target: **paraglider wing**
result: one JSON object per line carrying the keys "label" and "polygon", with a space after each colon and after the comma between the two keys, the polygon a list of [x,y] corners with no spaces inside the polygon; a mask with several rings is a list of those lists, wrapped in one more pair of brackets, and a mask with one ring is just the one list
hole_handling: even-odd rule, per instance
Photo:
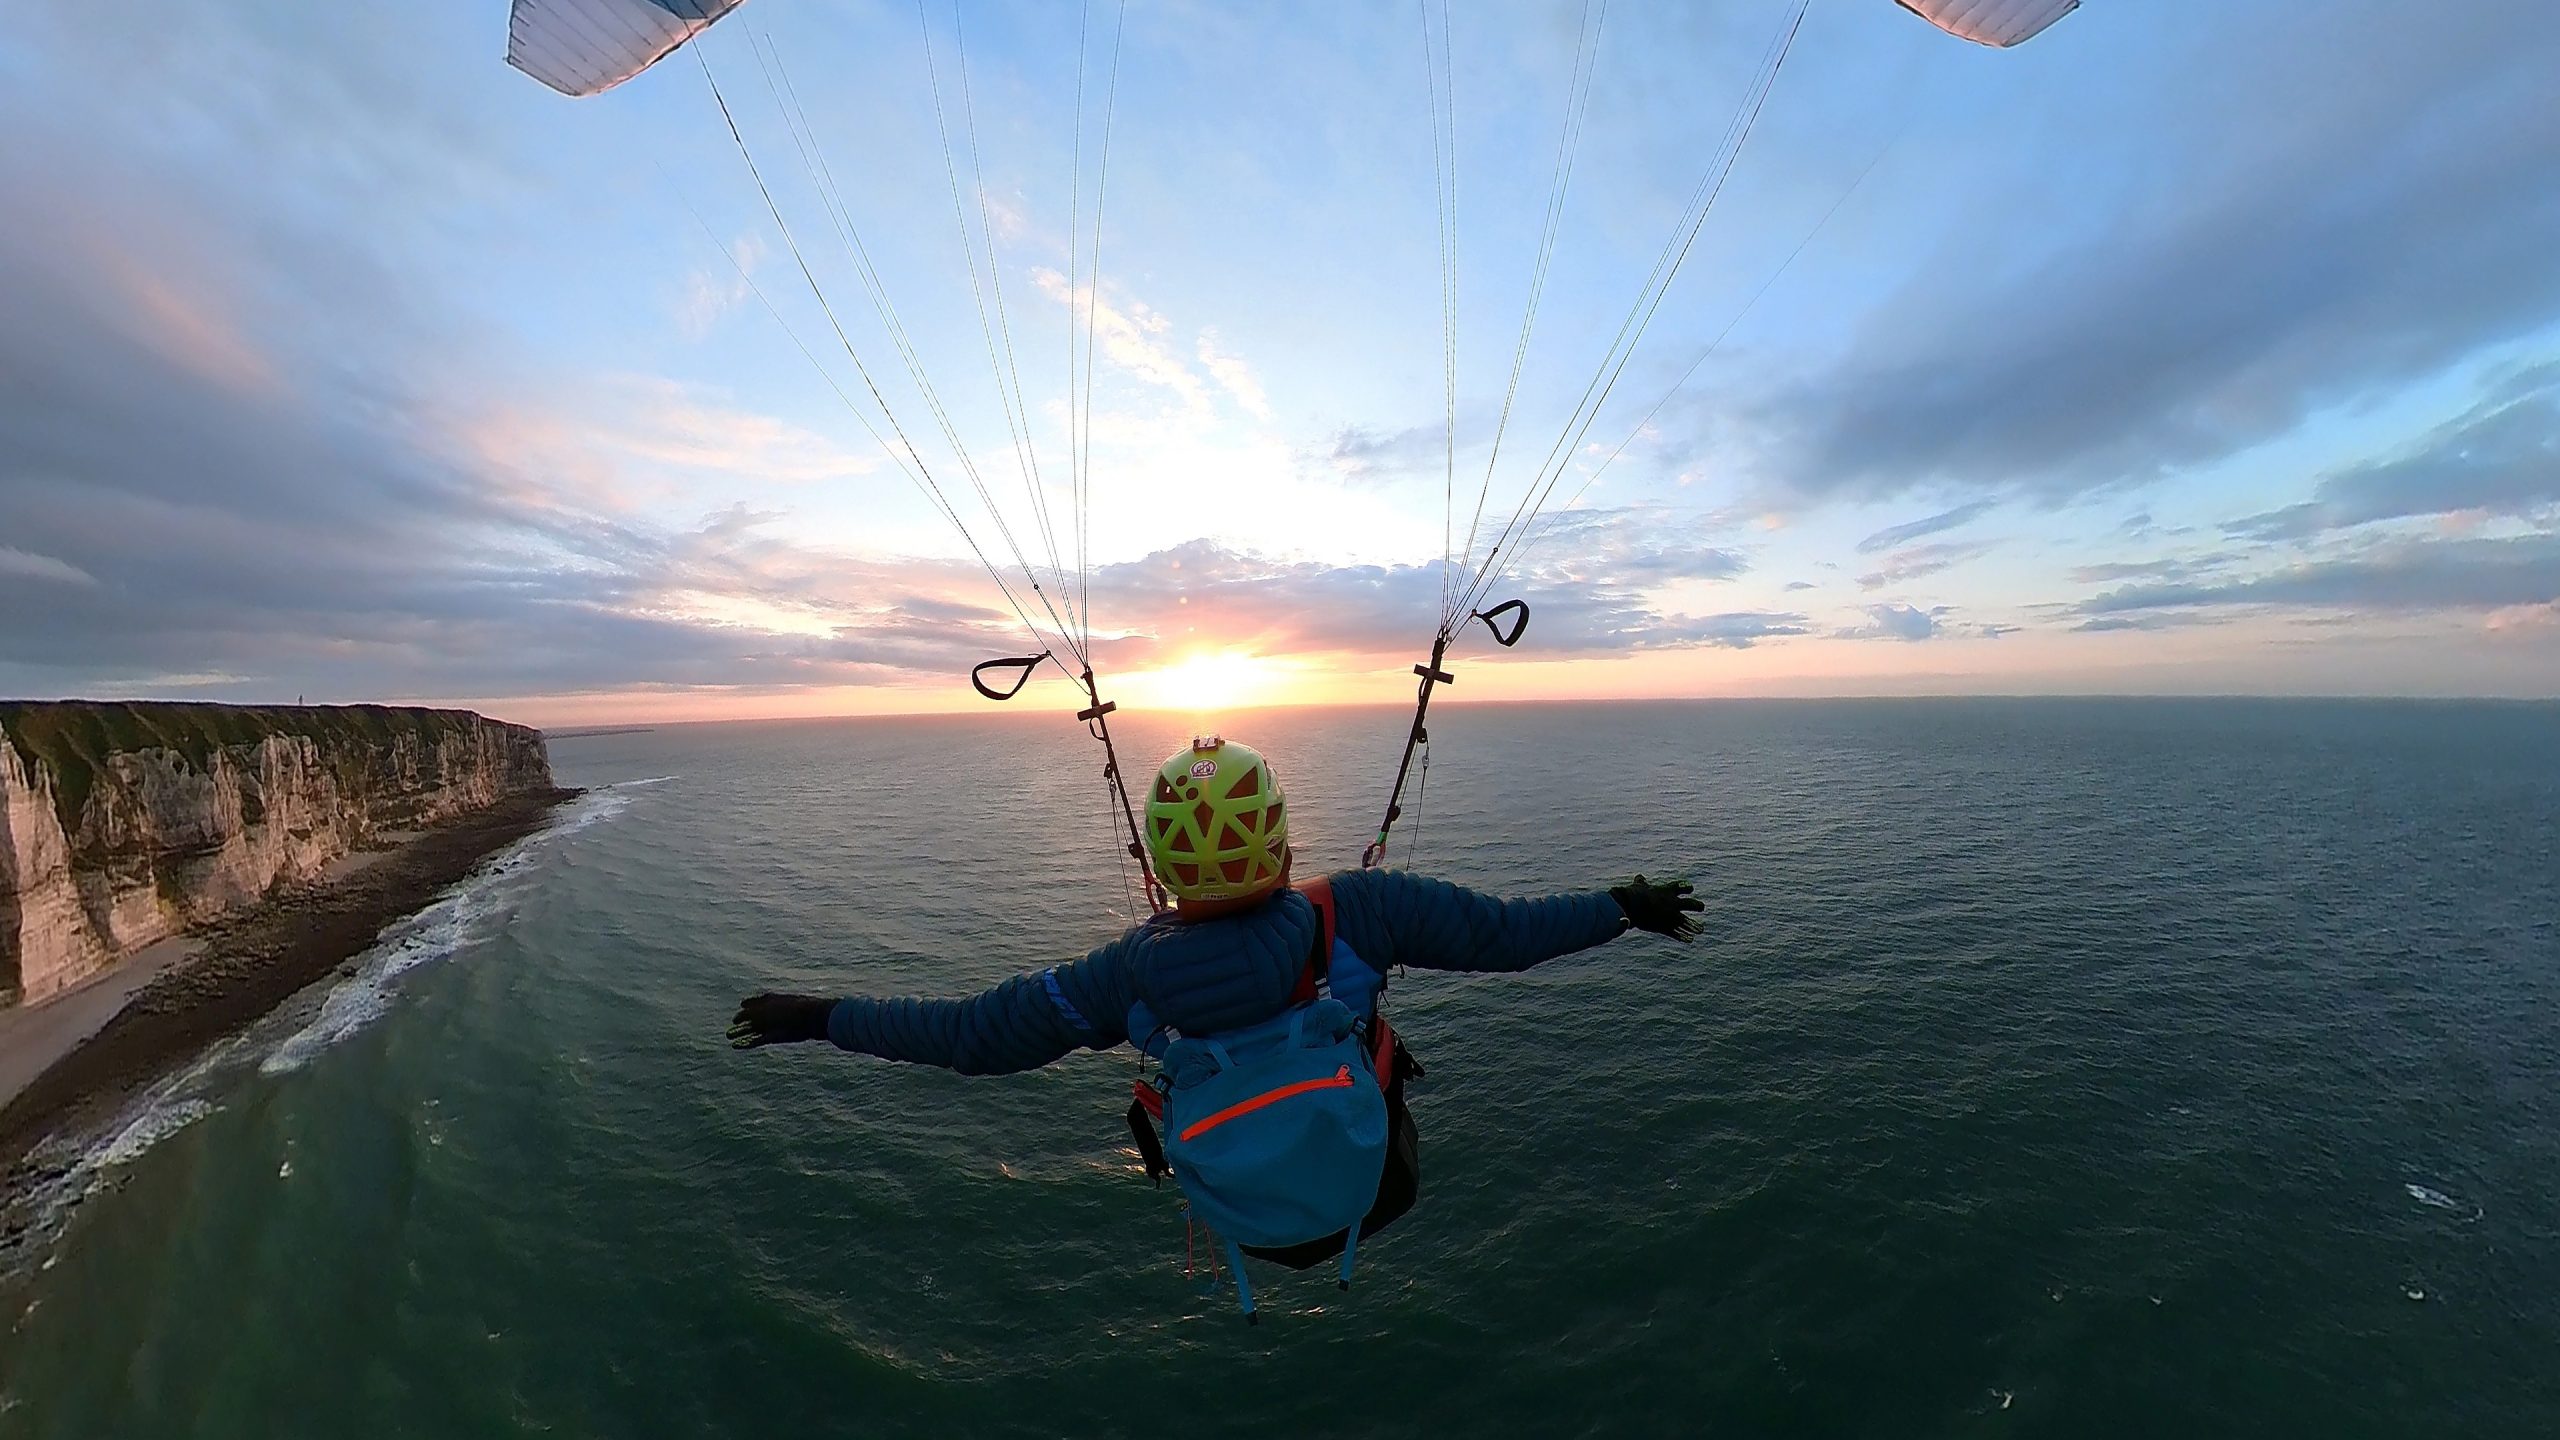
{"label": "paraglider wing", "polygon": [[566,96],[592,96],[626,81],[687,42],[744,0],[514,0],[509,25],[508,62]]}
{"label": "paraglider wing", "polygon": [[1988,46],[2007,47],[2024,42],[2076,8],[2080,0],[1897,0],[1902,6],[1951,34]]}

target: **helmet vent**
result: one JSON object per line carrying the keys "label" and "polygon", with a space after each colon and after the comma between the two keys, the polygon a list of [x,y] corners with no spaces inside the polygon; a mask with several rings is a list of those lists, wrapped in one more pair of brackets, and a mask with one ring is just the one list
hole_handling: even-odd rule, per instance
{"label": "helmet vent", "polygon": [[1261,767],[1257,765],[1248,769],[1229,790],[1225,798],[1232,800],[1245,798],[1259,792],[1261,785]]}
{"label": "helmet vent", "polygon": [[1237,829],[1232,822],[1222,827],[1215,847],[1221,851],[1246,848],[1250,842]]}
{"label": "helmet vent", "polygon": [[1179,798],[1169,781],[1164,776],[1158,776],[1153,799],[1158,803],[1165,804],[1177,803]]}
{"label": "helmet vent", "polygon": [[1261,823],[1261,828],[1264,834],[1268,835],[1275,832],[1281,821],[1283,807],[1275,802],[1264,812]]}
{"label": "helmet vent", "polygon": [[1205,800],[1194,806],[1193,814],[1196,825],[1204,835],[1215,816],[1214,808]]}
{"label": "helmet vent", "polygon": [[1220,868],[1223,878],[1231,883],[1241,883],[1246,880],[1250,870],[1250,860],[1231,860],[1224,863]]}

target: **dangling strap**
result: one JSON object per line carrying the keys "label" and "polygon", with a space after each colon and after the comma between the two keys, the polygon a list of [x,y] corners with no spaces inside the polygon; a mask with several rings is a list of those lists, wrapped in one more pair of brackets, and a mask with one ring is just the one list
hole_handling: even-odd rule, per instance
{"label": "dangling strap", "polygon": [[1346,1231],[1339,1271],[1338,1288],[1345,1291],[1349,1290],[1361,1225],[1356,1220]]}
{"label": "dangling strap", "polygon": [[1240,1303],[1248,1324],[1258,1324],[1258,1315],[1248,1279],[1245,1272],[1244,1256],[1236,1242],[1231,1238],[1221,1237],[1232,1269]]}
{"label": "dangling strap", "polygon": [[[1143,1081],[1137,1083],[1138,1098],[1132,1101],[1126,1117],[1149,1179],[1159,1189],[1163,1176],[1169,1172],[1169,1160],[1150,1117],[1161,1113],[1161,1095]],[[1152,1108],[1146,1101],[1153,1096],[1157,1102]]]}

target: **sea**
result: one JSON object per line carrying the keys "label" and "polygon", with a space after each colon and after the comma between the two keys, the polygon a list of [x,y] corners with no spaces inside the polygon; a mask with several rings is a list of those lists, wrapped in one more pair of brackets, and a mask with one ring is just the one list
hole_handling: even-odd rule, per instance
{"label": "sea", "polygon": [[[318,989],[160,1086],[108,1131],[66,1143],[0,1296],[0,1437],[985,1436],[2547,1436],[2560,1434],[2560,710],[2548,705],[2300,700],[1953,699],[1443,706],[1390,862],[1507,895],[1603,887],[1640,872],[1695,881],[1708,933],[1692,946],[1636,934],[1515,976],[1398,975],[1388,1004],[1421,1060],[1422,1201],[1362,1249],[1356,1286],[1263,1269],[1251,1328],[1129,1146],[1127,1050],[976,1079],[805,1046],[735,1052],[722,1034],[738,998],[760,990],[952,996],[1085,953],[1142,912],[1108,808],[1099,746],[1063,715],[687,725],[554,741],[556,773],[586,794]],[[1278,710],[1217,721],[1270,755],[1288,793],[1301,874],[1354,863],[1381,810],[1408,716],[1374,708]],[[1123,713],[1117,737],[1139,770],[1184,739],[1183,726]]]}

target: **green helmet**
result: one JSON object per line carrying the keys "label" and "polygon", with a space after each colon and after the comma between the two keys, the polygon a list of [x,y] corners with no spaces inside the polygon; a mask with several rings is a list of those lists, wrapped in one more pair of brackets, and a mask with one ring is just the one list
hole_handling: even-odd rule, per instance
{"label": "green helmet", "polygon": [[1263,756],[1251,747],[1210,736],[1198,738],[1164,762],[1152,786],[1146,806],[1146,838],[1156,879],[1178,900],[1201,901],[1243,899],[1266,892],[1280,884],[1288,857],[1286,817],[1282,791]]}

